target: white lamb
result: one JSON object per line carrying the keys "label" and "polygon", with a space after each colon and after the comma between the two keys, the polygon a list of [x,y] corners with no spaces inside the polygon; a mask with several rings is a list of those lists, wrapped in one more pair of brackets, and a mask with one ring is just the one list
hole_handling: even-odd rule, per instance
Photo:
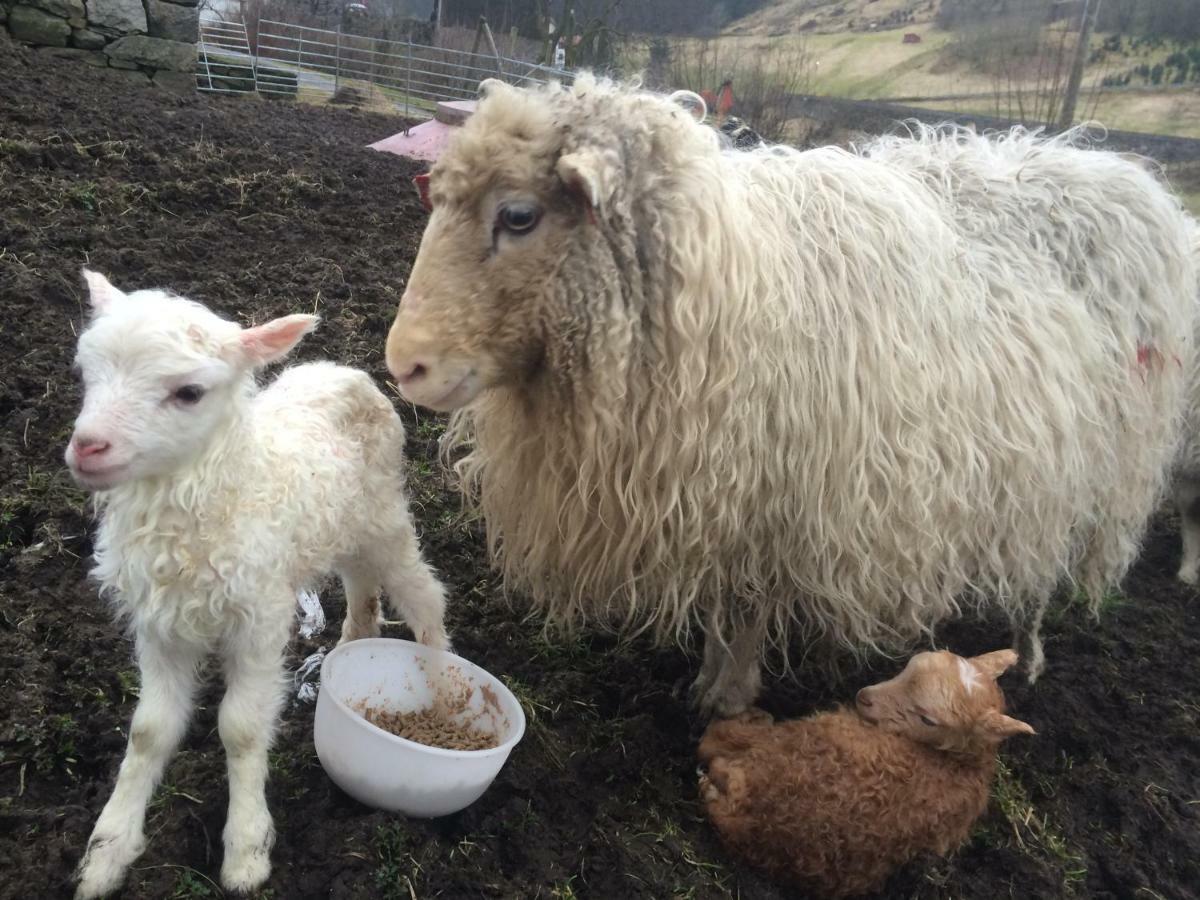
{"label": "white lamb", "polygon": [[1020,130],[991,138],[956,129],[921,129],[854,149],[722,151],[717,135],[667,99],[581,76],[571,85],[522,90],[494,82],[431,170],[426,186],[433,210],[389,337],[386,360],[407,400],[454,413],[447,444],[468,450],[457,466],[486,519],[490,548],[506,579],[566,625],[599,618],[674,638],[697,626],[706,636],[706,658],[696,690],[706,708],[731,715],[755,700],[764,652],[796,638],[834,641],[856,650],[905,647],[954,614],[992,602],[1011,617],[1024,671],[1032,681],[1044,667],[1039,625],[1051,595],[1082,589],[1097,603],[1126,573],[1162,495],[1179,439],[1186,375],[1194,364],[1198,274],[1194,221],[1149,170],[1121,155],[1078,147],[1077,133],[1046,140]]}
{"label": "white lamb", "polygon": [[187,727],[202,661],[209,653],[220,656],[227,688],[219,712],[219,731],[227,756],[230,793],[221,881],[228,890],[250,890],[268,879],[274,830],[264,794],[268,752],[284,695],[284,651],[294,625],[297,589],[334,570],[340,575],[348,601],[342,641],[379,634],[377,591],[382,586],[422,643],[446,648],[443,588],[422,558],[404,496],[402,472],[403,428],[393,408],[365,373],[327,363],[296,365],[260,392],[253,372],[287,354],[316,324],[316,316],[291,315],[245,330],[191,301],[155,289],[123,294],[99,274],[85,271],[94,318],[79,340],[76,362],[84,385],[84,401],[65,458],[76,481],[95,492],[100,516],[93,574],[135,636],[142,688],[115,790],[99,817],[80,867],[77,898],[95,898],[116,888],[145,845],[143,828],[146,804]]}

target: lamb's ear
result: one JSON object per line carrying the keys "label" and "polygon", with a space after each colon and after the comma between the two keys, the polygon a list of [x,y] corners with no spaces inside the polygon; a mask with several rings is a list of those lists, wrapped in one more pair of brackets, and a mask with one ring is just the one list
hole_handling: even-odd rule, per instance
{"label": "lamb's ear", "polygon": [[556,172],[568,191],[581,199],[588,208],[593,217],[600,212],[612,195],[616,174],[616,167],[598,151],[585,149],[565,154],[560,157],[556,165]]}
{"label": "lamb's ear", "polygon": [[125,294],[113,286],[104,275],[86,268],[82,268],[82,275],[89,291],[89,302],[93,310],[97,313],[102,313],[111,308],[113,303],[125,297]]}
{"label": "lamb's ear", "polygon": [[281,359],[295,347],[303,337],[315,328],[319,320],[316,315],[296,314],[279,318],[260,325],[242,330],[237,338],[236,353],[242,364],[257,368]]}
{"label": "lamb's ear", "polygon": [[970,662],[984,674],[994,680],[1018,662],[1018,655],[1013,649],[1005,649],[984,654],[971,658]]}
{"label": "lamb's ear", "polygon": [[1035,730],[1028,724],[994,710],[990,710],[980,723],[980,727],[985,734],[994,741],[998,742],[1015,735],[1022,734],[1032,735],[1036,734]]}

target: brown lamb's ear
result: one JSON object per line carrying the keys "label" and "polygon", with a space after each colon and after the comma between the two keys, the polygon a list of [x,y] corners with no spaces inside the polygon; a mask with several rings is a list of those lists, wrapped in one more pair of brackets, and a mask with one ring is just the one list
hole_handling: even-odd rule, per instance
{"label": "brown lamb's ear", "polygon": [[984,654],[971,658],[970,661],[980,672],[994,680],[1018,662],[1018,655],[1013,649],[1005,649]]}
{"label": "brown lamb's ear", "polygon": [[995,710],[990,710],[980,723],[980,730],[990,739],[998,743],[1009,737],[1020,734],[1035,735],[1035,730],[1028,724],[999,712]]}

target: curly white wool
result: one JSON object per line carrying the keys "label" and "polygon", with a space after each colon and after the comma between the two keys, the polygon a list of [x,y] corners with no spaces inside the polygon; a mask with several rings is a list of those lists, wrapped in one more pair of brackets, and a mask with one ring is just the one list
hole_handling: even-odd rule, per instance
{"label": "curly white wool", "polygon": [[[717,136],[661,98],[582,77],[573,86],[524,91],[493,87],[432,172],[433,196],[449,210],[431,221],[389,344],[389,359],[404,363],[405,342],[420,336],[428,360],[437,339],[482,378],[492,377],[489,346],[522,326],[545,341],[521,376],[497,378],[454,418],[448,444],[470,449],[457,467],[481,502],[491,547],[510,585],[529,593],[561,624],[599,616],[675,638],[696,623],[710,638],[703,682],[709,705],[731,713],[757,692],[757,659],[768,642],[783,648],[791,634],[831,638],[852,649],[902,647],[960,609],[989,599],[1008,611],[1024,633],[1023,662],[1034,677],[1042,664],[1036,633],[1042,607],[1057,586],[1076,582],[1096,601],[1123,576],[1135,555],[1177,445],[1184,372],[1193,366],[1197,270],[1190,221],[1175,198],[1140,163],[1079,146],[1079,132],[1047,140],[1019,129],[990,138],[954,128],[925,128],[846,149],[720,151]],[[587,165],[595,225],[580,217],[574,233],[541,239],[560,255],[536,264],[502,248],[463,293],[467,256],[441,257],[487,225],[467,216],[461,198],[503,189],[553,210],[564,185],[546,181],[569,158],[573,173]],[[477,333],[468,317],[492,303],[527,309],[489,286],[520,283],[548,298],[535,317]],[[453,266],[460,300],[436,279]]]}

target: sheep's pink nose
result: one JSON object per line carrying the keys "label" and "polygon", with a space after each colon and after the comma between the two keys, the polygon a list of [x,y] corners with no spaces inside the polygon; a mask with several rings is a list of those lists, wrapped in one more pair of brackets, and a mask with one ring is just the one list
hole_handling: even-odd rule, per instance
{"label": "sheep's pink nose", "polygon": [[87,436],[76,436],[73,440],[76,456],[81,459],[99,455],[107,451],[111,445],[108,441],[98,438]]}
{"label": "sheep's pink nose", "polygon": [[862,706],[868,708],[872,706],[872,701],[871,701],[866,688],[864,688],[857,693],[856,698],[857,703]]}
{"label": "sheep's pink nose", "polygon": [[399,372],[396,368],[391,369],[392,373],[396,379],[398,385],[403,386],[413,385],[423,379],[428,373],[428,366],[419,360],[414,362],[405,362]]}

